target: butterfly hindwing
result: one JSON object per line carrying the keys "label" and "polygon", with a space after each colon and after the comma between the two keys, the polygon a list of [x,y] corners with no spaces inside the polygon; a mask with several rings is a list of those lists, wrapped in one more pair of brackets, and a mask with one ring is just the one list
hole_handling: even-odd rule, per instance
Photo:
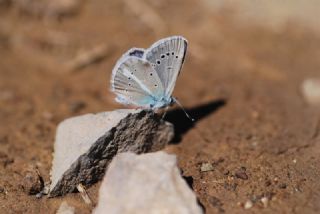
{"label": "butterfly hindwing", "polygon": [[177,76],[178,76],[184,61],[185,56],[187,48],[187,40],[180,36],[174,36],[160,40],[152,45],[149,49],[145,50],[144,57],[146,60],[150,62],[153,67],[156,71],[161,81],[165,91],[165,96],[170,97],[173,91],[176,82]]}
{"label": "butterfly hindwing", "polygon": [[148,108],[153,106],[159,98],[160,99],[164,94],[164,90],[161,81],[156,72],[148,61],[137,57],[136,56],[124,55],[118,62],[113,71],[111,82],[112,87],[112,91],[116,93],[118,101],[124,104],[131,104],[142,107]]}

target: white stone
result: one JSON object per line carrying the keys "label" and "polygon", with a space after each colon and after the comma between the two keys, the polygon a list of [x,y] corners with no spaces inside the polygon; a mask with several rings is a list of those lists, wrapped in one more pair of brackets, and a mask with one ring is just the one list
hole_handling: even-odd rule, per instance
{"label": "white stone", "polygon": [[181,176],[177,164],[175,155],[169,155],[163,152],[157,152],[139,155],[131,153],[122,153],[117,155],[110,164],[100,188],[98,205],[93,213],[96,214],[102,214],[106,213],[111,214],[181,214],[189,213],[192,214],[203,213],[198,203],[195,195]]}
{"label": "white stone", "polygon": [[265,208],[268,206],[269,200],[267,197],[262,197],[261,200],[262,203]]}
{"label": "white stone", "polygon": [[122,118],[126,117],[130,113],[137,113],[137,110],[127,109],[129,110],[121,110],[109,112],[104,112],[96,114],[88,114],[67,119],[62,122],[58,125],[56,135],[54,147],[54,155],[52,168],[51,175],[51,183],[50,190],[54,187],[65,171],[69,168],[72,163],[76,161],[79,156],[87,151],[96,140],[109,130],[117,125]]}
{"label": "white stone", "polygon": [[303,81],[302,86],[302,93],[305,99],[309,104],[316,105],[320,105],[320,79],[312,78],[311,78]]}
{"label": "white stone", "polygon": [[253,207],[253,204],[251,200],[250,200],[246,201],[246,203],[244,204],[244,208],[247,209],[249,209]]}

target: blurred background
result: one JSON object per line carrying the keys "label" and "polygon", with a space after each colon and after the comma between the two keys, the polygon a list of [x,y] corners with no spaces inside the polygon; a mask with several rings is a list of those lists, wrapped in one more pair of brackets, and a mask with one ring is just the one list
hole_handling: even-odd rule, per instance
{"label": "blurred background", "polygon": [[[249,198],[267,195],[272,202],[267,208],[257,203],[254,209],[264,209],[266,213],[278,212],[283,213],[320,213],[320,171],[314,167],[320,164],[318,132],[319,118],[319,101],[320,55],[319,19],[320,1],[314,0],[302,1],[298,0],[266,1],[248,0],[244,1],[200,0],[90,0],[0,0],[0,207],[7,213],[40,213],[48,209],[54,213],[62,199],[37,199],[25,193],[21,182],[24,170],[30,166],[38,168],[45,181],[49,181],[55,131],[57,124],[65,118],[86,113],[105,111],[124,107],[114,101],[114,96],[109,90],[111,70],[119,57],[130,47],[146,48],[159,39],[173,35],[181,35],[188,39],[189,45],[185,63],[173,94],[196,116],[202,115],[197,122],[186,128],[175,124],[181,138],[166,150],[177,155],[184,175],[193,177],[193,188],[207,213],[218,213],[224,211],[228,213],[245,212],[241,204]],[[220,171],[203,175],[199,171],[198,166],[200,161],[213,161],[219,158],[224,158]],[[230,174],[223,174],[243,166],[248,168],[250,180],[245,182],[231,181]],[[82,213],[89,213],[90,209],[81,203],[79,196],[67,196]],[[279,188],[279,184],[272,181],[276,177],[286,184],[286,188]],[[90,191],[94,199],[98,190],[94,186]],[[214,181],[218,178],[223,180],[224,186]],[[299,158],[298,165],[291,166]],[[264,185],[270,179],[272,184]],[[203,105],[207,108],[196,108]]]}

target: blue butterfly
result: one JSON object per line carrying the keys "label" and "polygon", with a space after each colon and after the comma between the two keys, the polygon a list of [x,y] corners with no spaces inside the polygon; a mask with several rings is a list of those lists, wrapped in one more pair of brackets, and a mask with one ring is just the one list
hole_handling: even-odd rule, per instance
{"label": "blue butterfly", "polygon": [[116,95],[116,101],[126,105],[132,105],[143,108],[157,109],[159,108],[166,107],[174,103],[177,103],[181,106],[178,102],[172,95],[173,90],[178,76],[184,62],[188,43],[186,39],[181,36],[174,36],[162,39],[156,42],[147,49],[137,48],[133,48],[126,52],[117,62],[112,72],[111,85],[111,89]]}

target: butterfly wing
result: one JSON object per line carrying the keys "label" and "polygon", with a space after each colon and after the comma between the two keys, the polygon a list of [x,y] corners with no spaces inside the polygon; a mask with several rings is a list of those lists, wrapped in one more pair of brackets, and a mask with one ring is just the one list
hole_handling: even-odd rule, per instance
{"label": "butterfly wing", "polygon": [[145,49],[141,48],[135,48],[135,47],[130,49],[121,57],[130,56],[134,56],[139,58],[143,58],[145,51]]}
{"label": "butterfly wing", "polygon": [[147,61],[149,61],[154,68],[158,75],[161,81],[164,88],[166,97],[170,97],[173,91],[176,81],[177,77],[179,74],[184,61],[187,48],[187,40],[180,36],[167,37],[169,38],[162,39],[152,45],[149,49],[145,50],[144,57]]}
{"label": "butterfly wing", "polygon": [[117,96],[116,100],[123,104],[133,104],[133,105],[145,108],[152,108],[157,102],[160,99],[164,96],[164,90],[161,81],[156,72],[148,61],[134,56],[126,55],[120,58],[112,72],[111,85],[111,90],[114,91]]}

